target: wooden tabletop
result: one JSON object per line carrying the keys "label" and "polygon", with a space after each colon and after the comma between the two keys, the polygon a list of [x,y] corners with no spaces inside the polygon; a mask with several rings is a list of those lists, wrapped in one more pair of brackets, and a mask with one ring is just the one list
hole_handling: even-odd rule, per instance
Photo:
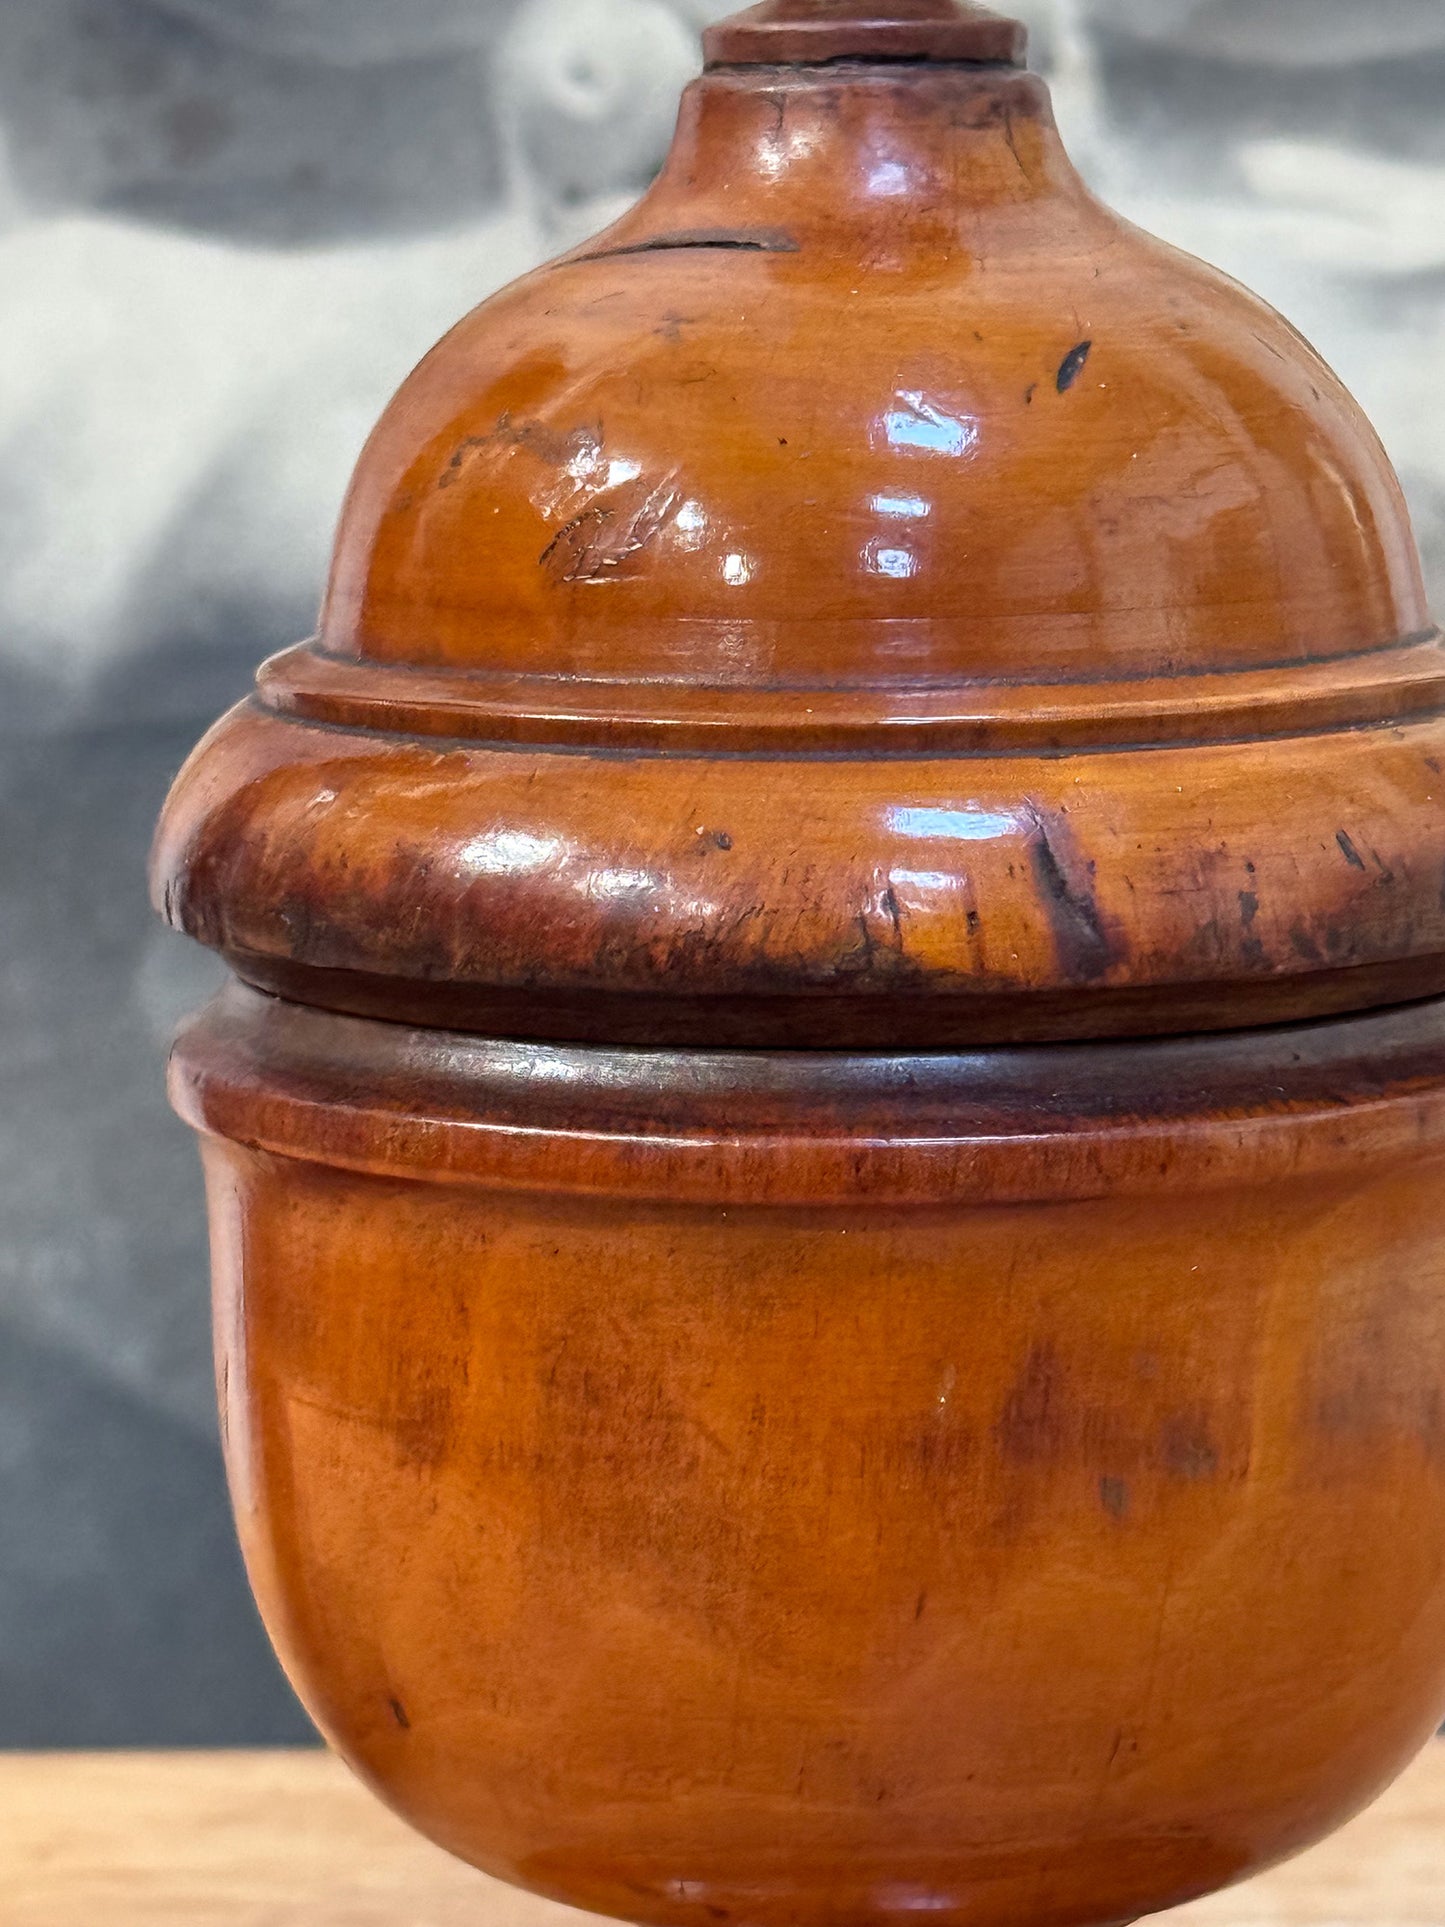
{"label": "wooden tabletop", "polygon": [[[408,1833],[324,1753],[214,1755],[0,1756],[0,1921],[7,1927],[382,1927],[577,1927],[587,1918],[501,1886],[458,1865]],[[1281,1872],[1168,1918],[1178,1927],[1445,1927],[1445,1751],[1435,1748],[1376,1809],[1325,1846]]]}

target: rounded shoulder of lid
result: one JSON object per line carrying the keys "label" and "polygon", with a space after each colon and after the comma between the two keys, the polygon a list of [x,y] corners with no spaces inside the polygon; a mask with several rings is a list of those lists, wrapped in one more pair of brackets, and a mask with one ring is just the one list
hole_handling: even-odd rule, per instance
{"label": "rounded shoulder of lid", "polygon": [[486,302],[420,367],[389,410],[362,460],[342,523],[321,642],[335,656],[518,676],[807,689],[1148,677],[1306,661],[1387,645],[1428,625],[1417,555],[1397,479],[1365,417],[1321,360],[1275,313],[1224,277],[1140,233],[1093,201],[1061,155],[1042,85],[1031,76],[920,68],[849,77],[713,73],[692,91],[671,168],[642,206],[602,238]]}

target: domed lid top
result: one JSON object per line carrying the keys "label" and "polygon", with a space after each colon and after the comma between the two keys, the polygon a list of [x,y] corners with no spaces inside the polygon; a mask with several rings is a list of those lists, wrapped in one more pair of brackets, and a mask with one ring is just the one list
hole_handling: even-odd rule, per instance
{"label": "domed lid top", "polygon": [[1027,30],[1020,23],[963,0],[763,0],[761,4],[708,29],[703,40],[708,65],[821,64],[838,61],[926,61],[1023,66],[1027,53]]}
{"label": "domed lid top", "polygon": [[482,304],[414,372],[370,439],[345,507],[319,638],[264,669],[256,702],[207,743],[173,795],[156,853],[157,890],[174,922],[222,950],[253,980],[301,998],[522,1034],[845,1044],[1181,1029],[1311,1014],[1445,985],[1444,666],[1398,481],[1360,410],[1316,354],[1271,309],[1103,209],[1071,168],[1015,25],[951,0],[772,0],[714,29],[660,181],[614,228]]}
{"label": "domed lid top", "polygon": [[717,65],[688,90],[672,155],[654,189],[613,229],[485,302],[420,366],[386,414],[360,463],[342,522],[313,677],[352,664],[354,697],[374,669],[425,671],[448,730],[465,707],[479,729],[508,731],[507,715],[594,714],[611,741],[643,713],[693,736],[770,719],[772,732],[926,722],[1007,701],[1003,688],[1072,689],[1092,708],[1097,684],[1300,667],[1398,642],[1429,626],[1401,492],[1378,442],[1330,370],[1279,317],[1221,277],[1141,234],[1095,202],[1066,158],[1042,82],[1011,67],[931,57],[936,31],[985,47],[1002,22],[943,0],[861,6],[779,1],[714,30],[714,47],[756,47],[804,30],[856,51],[876,29],[919,34],[917,59]]}

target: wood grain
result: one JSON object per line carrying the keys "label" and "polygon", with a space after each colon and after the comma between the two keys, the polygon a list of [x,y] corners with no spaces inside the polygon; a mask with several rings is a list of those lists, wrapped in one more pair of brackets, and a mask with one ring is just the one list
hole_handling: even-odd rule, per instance
{"label": "wood grain", "polygon": [[[261,988],[326,1008],[506,1036],[582,1041],[896,1050],[1236,1027],[1304,1019],[1445,992],[1445,647],[1430,615],[1400,487],[1360,410],[1317,356],[1265,306],[1101,208],[1067,159],[1041,79],[1006,68],[900,61],[716,67],[688,91],[669,165],[640,205],[604,235],[483,304],[415,371],[380,421],[349,493],[319,636],[263,669],[256,692],[208,737],[168,801],[152,866],[157,906]],[[726,59],[753,60],[759,40],[977,37],[978,17],[948,0],[869,7],[781,3],[712,34]]]}
{"label": "wood grain", "polygon": [[1445,1289],[1445,1009],[1438,1005],[1280,1032],[929,1057],[557,1048],[347,1019],[232,987],[178,1041],[172,1092],[203,1138],[212,1211],[223,1440],[250,1579],[288,1675],[327,1739],[424,1834],[487,1870],[576,1906],[668,1927],[908,1927],[926,1897],[932,1927],[1105,1927],[1214,1890],[1313,1842],[1360,1811],[1427,1742],[1445,1714]]}
{"label": "wood grain", "polygon": [[621,223],[478,309],[414,373],[368,443],[347,502],[318,638],[276,662],[195,755],[168,802],[152,866],[157,905],[246,979],[185,1031],[173,1063],[175,1101],[206,1142],[226,1463],[254,1592],[290,1679],[328,1741],[431,1840],[558,1901],[662,1927],[1113,1927],[1264,1869],[1350,1819],[1432,1738],[1445,1700],[1445,1000],[1341,1023],[1321,1019],[1445,993],[1445,638],[1432,627],[1400,489],[1356,404],[1277,315],[1102,209],[1066,158],[1041,81],[980,56],[1018,34],[955,0],[772,0],[716,36],[659,183]]}
{"label": "wood grain", "polygon": [[[0,1757],[0,1914],[10,1927],[333,1927],[566,1927],[589,1918],[474,1874],[429,1846],[391,1817],[328,1754]],[[1374,1810],[1327,1844],[1281,1871],[1169,1917],[1176,1927],[1438,1927],[1445,1914],[1445,1747],[1434,1748]]]}

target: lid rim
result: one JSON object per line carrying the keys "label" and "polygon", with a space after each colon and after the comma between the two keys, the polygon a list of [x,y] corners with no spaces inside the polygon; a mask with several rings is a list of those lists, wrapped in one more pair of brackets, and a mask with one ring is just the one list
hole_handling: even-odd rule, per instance
{"label": "lid rim", "polygon": [[1225,1186],[1237,1194],[1243,1169],[1254,1182],[1291,1181],[1348,1166],[1354,1171],[1433,1153],[1445,1128],[1445,1006],[1434,1002],[1402,1011],[1233,1035],[932,1053],[671,1051],[540,1044],[366,1021],[286,1003],[235,985],[185,1025],[170,1063],[171,1101],[193,1128],[259,1152],[364,1173],[497,1188],[765,1205],[973,1205]]}
{"label": "lid rim", "polygon": [[810,1056],[837,1053],[874,1057],[904,1053],[928,1056],[1237,1036],[1387,1013],[1445,998],[1445,953],[1321,970],[1304,965],[1288,976],[997,993],[982,989],[936,989],[902,999],[893,992],[801,989],[768,997],[739,992],[665,994],[658,991],[575,989],[423,979],[376,970],[342,969],[231,948],[220,953],[241,984],[296,1008],[443,1033],[564,1047],[614,1049],[790,1051]]}
{"label": "lid rim", "polygon": [[246,705],[231,714],[182,773],[162,821],[151,867],[154,902],[173,925],[295,1001],[328,1004],[340,979],[369,982],[367,1014],[413,1019],[504,1035],[530,1031],[602,1041],[678,1029],[679,1038],[893,1048],[1001,1038],[1209,1029],[1305,1018],[1338,993],[1351,1008],[1445,993],[1445,819],[1434,802],[1445,767],[1445,719],[1239,746],[1208,745],[1098,756],[778,759],[693,758],[470,745],[327,728]]}
{"label": "lid rim", "polygon": [[278,717],[379,734],[542,748],[630,748],[662,754],[749,755],[933,755],[1073,753],[1253,741],[1368,726],[1445,711],[1445,638],[1437,628],[1366,649],[1320,657],[1162,677],[985,679],[926,684],[752,686],[495,672],[412,662],[374,662],[303,643],[262,665],[255,701]]}

